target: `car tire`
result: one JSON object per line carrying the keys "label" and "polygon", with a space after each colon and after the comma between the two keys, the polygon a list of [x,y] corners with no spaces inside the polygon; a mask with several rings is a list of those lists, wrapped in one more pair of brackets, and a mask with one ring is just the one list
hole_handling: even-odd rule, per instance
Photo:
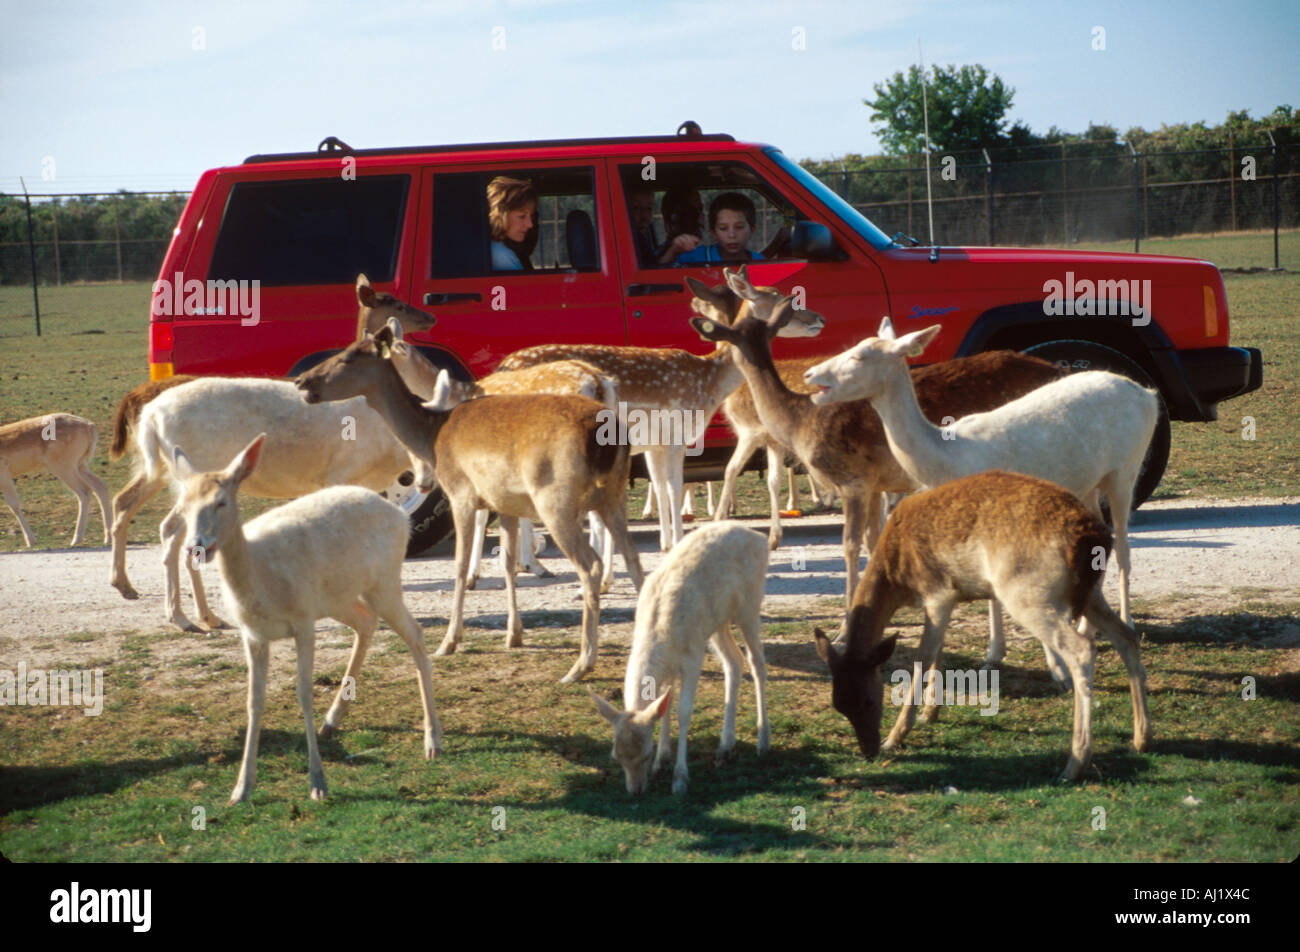
{"label": "car tire", "polygon": [[1116,350],[1093,342],[1080,340],[1063,340],[1038,344],[1024,349],[1023,353],[1043,359],[1063,367],[1071,372],[1090,370],[1103,370],[1123,375],[1157,393],[1158,415],[1155,430],[1134,489],[1132,508],[1136,509],[1152,495],[1161,480],[1167,464],[1171,446],[1171,429],[1168,409],[1158,389],[1148,374],[1128,356]]}
{"label": "car tire", "polygon": [[404,474],[381,494],[409,516],[411,529],[406,554],[407,558],[419,555],[443,540],[454,530],[450,507],[445,495],[437,486],[428,495],[415,488],[413,476],[409,472]]}

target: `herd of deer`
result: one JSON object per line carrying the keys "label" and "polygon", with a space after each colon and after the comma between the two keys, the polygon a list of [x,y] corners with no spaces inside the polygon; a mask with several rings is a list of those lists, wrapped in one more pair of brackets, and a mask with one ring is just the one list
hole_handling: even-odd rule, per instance
{"label": "herd of deer", "polygon": [[[206,602],[197,566],[216,559],[226,606],[241,630],[249,668],[248,733],[233,802],[252,790],[270,641],[294,638],[313,799],[327,792],[310,707],[315,621],[333,617],[356,632],[346,677],[355,679],[380,618],[400,633],[415,657],[424,712],[425,753],[438,754],[442,743],[422,631],[403,602],[400,578],[409,529],[407,517],[376,493],[409,469],[424,492],[437,483],[448,498],[456,532],[454,601],[439,656],[456,651],[488,513],[500,515],[508,608],[506,647],[523,643],[514,579],[529,522],[541,521],[576,568],[583,595],[582,650],[563,682],[580,680],[595,666],[600,596],[611,584],[616,547],[639,593],[621,710],[593,693],[593,702],[614,728],[614,753],[634,794],[668,758],[670,701],[676,687],[679,737],[673,791],[687,788],[686,735],[706,645],[723,664],[726,703],[719,758],[733,749],[741,655],[729,625],[742,630],[757,699],[759,754],[770,747],[760,620],[769,553],[782,540],[776,482],[789,456],[843,500],[847,614],[839,640],[815,631],[815,646],[832,673],[832,705],[849,719],[864,756],[878,753],[884,694],[880,670],[896,644],[882,633],[898,607],[923,607],[922,665],[937,671],[945,628],[957,602],[990,599],[990,665],[1005,652],[999,604],[1042,643],[1051,674],[1074,692],[1074,731],[1063,779],[1075,779],[1089,760],[1091,695],[1097,632],[1112,642],[1129,672],[1136,750],[1150,741],[1143,671],[1129,612],[1127,519],[1134,485],[1156,422],[1157,396],[1126,378],[1100,371],[1070,375],[1041,360],[1002,350],[909,370],[905,359],[922,354],[938,326],[896,336],[887,318],[876,336],[827,361],[773,361],[773,337],[816,335],[824,320],[774,288],[754,287],[742,266],[714,289],[690,278],[694,329],[717,348],[704,357],[673,349],[543,344],[512,354],[493,375],[467,385],[437,371],[403,334],[430,328],[435,319],[358,279],[358,335],[346,349],[292,381],[180,377],[138,386],[119,405],[111,454],[116,459],[134,442],[136,465],[132,480],[113,500],[110,532],[104,484],[86,468],[97,438],[94,423],[66,414],[0,427],[0,486],[32,544],[10,477],[45,464],[77,493],[80,506],[74,545],[83,537],[90,491],[99,498],[112,551],[112,584],[127,598],[137,598],[125,571],[126,529],[140,506],[171,482],[178,497],[161,524],[168,620],[198,632],[181,608],[179,566],[183,551],[202,625],[228,628]],[[708,421],[722,406],[739,437],[714,518],[726,518],[737,474],[757,447],[767,450],[772,516],[768,537],[721,521],[684,535],[681,519],[684,445],[621,445],[600,437],[602,414],[620,404],[626,409],[683,411]],[[659,505],[663,562],[645,579],[626,525],[630,454],[643,452]],[[1099,590],[1113,536],[1101,519],[1100,494],[1109,501],[1120,582],[1120,613],[1108,607]],[[293,500],[244,524],[237,509],[240,493]],[[909,700],[883,746],[898,745],[916,720]],[[324,720],[323,731],[336,729],[348,705],[342,688]],[[881,530],[882,501],[887,493],[912,493],[897,506]],[[864,537],[871,556],[860,580],[857,567]],[[340,420],[351,418],[352,438],[340,440]],[[41,436],[52,418],[57,438]]]}

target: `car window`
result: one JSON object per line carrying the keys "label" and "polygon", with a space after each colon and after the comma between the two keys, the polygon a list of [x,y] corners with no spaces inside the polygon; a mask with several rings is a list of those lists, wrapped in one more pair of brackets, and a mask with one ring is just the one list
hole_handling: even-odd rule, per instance
{"label": "car window", "polygon": [[[672,268],[675,262],[661,263],[656,259],[681,226],[680,222],[665,220],[665,210],[671,218],[675,210],[694,200],[700,216],[697,234],[702,248],[715,244],[715,236],[710,232],[708,217],[711,203],[725,194],[738,194],[752,203],[755,215],[754,226],[747,247],[750,252],[771,257],[788,257],[779,246],[782,229],[791,227],[802,215],[795,205],[746,163],[734,161],[709,161],[705,162],[657,163],[654,180],[644,180],[642,163],[623,165],[618,168],[633,230],[633,245],[637,250],[638,263],[643,267]],[[652,225],[638,228],[637,207],[648,191],[653,195],[654,218]],[[656,245],[656,255],[652,258],[646,250],[651,232]]]}
{"label": "car window", "polygon": [[410,176],[365,176],[349,182],[337,177],[267,182],[238,182],[230,190],[214,249],[208,278],[212,280],[260,280],[263,287],[292,285],[353,284],[358,272],[365,272],[374,282],[392,281],[396,265],[401,225]]}
{"label": "car window", "polygon": [[[444,278],[496,275],[518,271],[521,275],[545,273],[599,270],[598,224],[594,192],[594,170],[590,167],[555,169],[506,168],[468,172],[436,173],[433,178],[433,228],[431,276]],[[517,203],[522,194],[536,195],[532,228],[522,241],[511,241],[507,236],[494,232],[492,196],[499,198],[504,194]],[[493,182],[509,184],[494,189]]]}

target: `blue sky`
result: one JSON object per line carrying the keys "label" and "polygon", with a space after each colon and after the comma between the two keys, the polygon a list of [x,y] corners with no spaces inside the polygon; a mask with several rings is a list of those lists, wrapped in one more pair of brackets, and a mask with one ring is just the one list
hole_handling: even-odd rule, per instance
{"label": "blue sky", "polygon": [[[671,133],[684,118],[746,140],[774,143],[796,158],[879,152],[863,100],[875,84],[916,61],[918,36],[928,63],[982,63],[1016,89],[1011,115],[1042,134],[1051,125],[1080,132],[1091,122],[1150,127],[1185,121],[1221,122],[1231,108],[1262,115],[1284,102],[1300,108],[1300,4],[1292,0],[1245,2],[901,2],[677,2],[601,3],[578,0],[348,4],[340,2],[186,3],[71,3],[0,0],[0,191],[16,191],[20,174],[33,192],[191,188],[203,169],[237,163],[251,153],[311,149],[328,134],[360,147],[515,139]],[[1105,28],[1106,50],[1092,50],[1092,31]]]}

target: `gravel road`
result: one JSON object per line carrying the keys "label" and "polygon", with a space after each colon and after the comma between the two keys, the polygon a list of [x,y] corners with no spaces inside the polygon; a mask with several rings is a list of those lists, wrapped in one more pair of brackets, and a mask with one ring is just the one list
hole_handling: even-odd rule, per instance
{"label": "gravel road", "polygon": [[[1135,514],[1131,527],[1133,554],[1132,592],[1136,598],[1157,598],[1175,593],[1198,595],[1224,608],[1241,597],[1232,590],[1249,587],[1292,597],[1300,596],[1300,498],[1268,499],[1151,501]],[[9,655],[12,648],[39,651],[43,641],[78,632],[113,633],[165,631],[160,547],[133,545],[128,550],[128,571],[142,598],[126,602],[109,584],[110,556],[105,547],[0,553],[0,654]],[[838,514],[824,514],[786,521],[785,542],[772,556],[763,614],[795,617],[811,600],[841,597],[844,585]],[[433,555],[405,563],[404,588],[410,608],[430,628],[426,638],[436,645],[451,605],[453,564],[445,542]],[[571,612],[576,626],[581,606],[576,576],[553,546],[542,556],[558,578],[547,581],[521,575],[518,600],[522,612],[552,611]],[[503,582],[494,563],[488,563],[489,574],[466,599],[466,619],[505,630]],[[617,625],[631,620],[636,595],[618,560],[614,591],[601,600],[603,621]],[[658,566],[657,531],[642,523],[632,530],[647,573]],[[216,570],[205,572],[214,609],[222,613]],[[1110,572],[1106,584],[1111,604],[1117,604],[1115,571]],[[766,532],[765,520],[744,520],[745,524]],[[192,613],[188,589],[183,604]]]}

